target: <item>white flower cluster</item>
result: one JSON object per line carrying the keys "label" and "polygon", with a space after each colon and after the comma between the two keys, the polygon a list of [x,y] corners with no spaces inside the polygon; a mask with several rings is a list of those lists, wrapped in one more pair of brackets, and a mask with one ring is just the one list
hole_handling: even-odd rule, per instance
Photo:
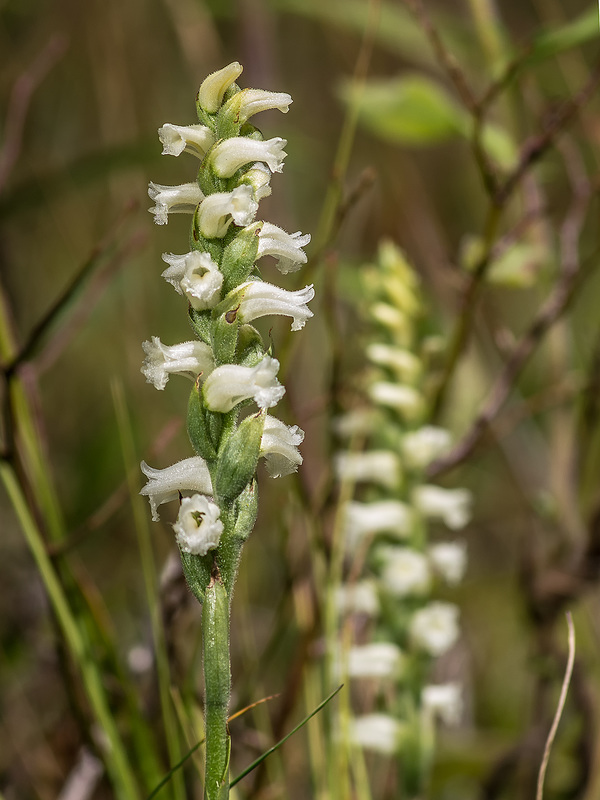
{"label": "white flower cluster", "polygon": [[[157,336],[143,343],[145,355],[142,371],[147,381],[162,391],[173,373],[189,377],[194,385],[187,427],[197,455],[160,471],[141,464],[148,481],[140,493],[149,497],[153,519],[158,520],[158,505],[180,498],[180,511],[174,529],[181,552],[202,556],[218,547],[223,528],[219,506],[220,480],[228,503],[243,490],[254,474],[257,457],[263,457],[273,478],[294,472],[303,461],[298,448],[305,434],[296,426],[289,426],[266,413],[284,396],[285,389],[277,379],[280,363],[265,352],[259,334],[249,323],[268,315],[290,316],[293,330],[300,330],[313,314],[307,306],[315,294],[312,285],[293,292],[261,280],[255,261],[272,255],[281,274],[293,273],[307,261],[304,249],[311,236],[287,232],[272,223],[255,221],[261,199],[271,194],[270,176],[283,170],[286,140],[276,137],[266,140],[247,121],[262,110],[277,109],[286,114],[292,100],[289,94],[252,89],[240,89],[235,82],[243,70],[237,61],[206,77],[197,95],[199,124],[182,126],[166,123],[158,131],[164,154],[178,156],[185,151],[198,158],[198,180],[174,187],[150,183],[149,190],[155,222],[164,226],[172,213],[192,214],[192,250],[183,254],[164,253],[162,257],[168,268],[161,275],[188,303],[189,317],[198,339],[166,347]],[[245,456],[237,413],[241,403],[254,402],[260,410],[252,429],[260,434],[258,451]],[[246,483],[236,475],[228,482],[227,469],[217,461],[225,451],[230,463],[248,463]],[[260,341],[260,346],[244,350],[242,342]],[[227,426],[214,420],[229,415]]]}
{"label": "white flower cluster", "polygon": [[[417,279],[397,247],[387,242],[380,247],[378,264],[366,273],[367,290],[373,298],[371,313],[385,340],[370,344],[365,351],[372,367],[366,392],[372,407],[353,411],[335,424],[341,439],[365,438],[369,446],[365,451],[339,452],[333,461],[337,476],[348,492],[360,495],[341,506],[341,530],[352,575],[354,558],[363,560],[370,575],[338,588],[337,605],[340,615],[360,614],[372,617],[371,630],[378,641],[352,646],[346,654],[346,671],[348,678],[392,681],[396,689],[397,713],[360,715],[351,722],[351,740],[359,746],[401,756],[405,736],[429,741],[424,729],[437,719],[448,725],[459,723],[461,714],[461,694],[459,684],[425,685],[416,697],[413,684],[422,667],[412,666],[445,654],[459,639],[459,609],[455,604],[434,598],[439,583],[454,587],[464,576],[467,561],[465,541],[449,540],[429,543],[428,528],[433,521],[454,532],[466,527],[471,517],[471,495],[466,489],[448,489],[425,482],[426,467],[451,447],[451,433],[427,422],[427,364],[417,322],[423,311]],[[422,725],[424,730],[410,731],[410,725]],[[402,681],[410,674],[410,691]]]}

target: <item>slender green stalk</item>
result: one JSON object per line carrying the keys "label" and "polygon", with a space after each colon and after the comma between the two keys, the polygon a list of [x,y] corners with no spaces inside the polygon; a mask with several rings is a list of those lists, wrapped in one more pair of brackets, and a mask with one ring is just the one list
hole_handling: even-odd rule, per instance
{"label": "slender green stalk", "polygon": [[127,758],[124,746],[109,708],[99,674],[93,659],[78,628],[55,570],[46,552],[42,536],[34,519],[30,512],[14,471],[7,462],[0,462],[0,473],[1,477],[45,586],[71,655],[81,674],[88,698],[96,719],[107,739],[106,762],[115,790],[116,796],[120,800],[137,800],[139,796],[135,778]]}
{"label": "slender green stalk", "polygon": [[229,598],[219,575],[213,575],[210,585],[206,590],[202,613],[202,627],[204,662],[206,746],[206,768],[204,796],[205,800],[225,800],[229,795],[229,777],[230,737],[227,722],[231,688],[231,681],[229,647]]}

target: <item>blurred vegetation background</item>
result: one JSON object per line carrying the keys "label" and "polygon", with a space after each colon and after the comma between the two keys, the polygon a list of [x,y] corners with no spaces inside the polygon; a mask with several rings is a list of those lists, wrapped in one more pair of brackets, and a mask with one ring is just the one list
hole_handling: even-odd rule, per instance
{"label": "blurred vegetation background", "polygon": [[[5,413],[9,391],[19,392],[20,425],[30,413],[31,433],[17,425],[17,475],[76,617],[86,634],[118,727],[131,746],[128,758],[155,757],[154,786],[173,761],[160,703],[152,643],[161,617],[174,689],[174,724],[182,755],[196,740],[201,671],[197,650],[199,611],[182,582],[168,519],[150,526],[147,507],[134,495],[143,483],[137,465],[142,458],[160,468],[191,454],[182,421],[189,388],[175,381],[159,394],[141,376],[141,341],[155,334],[170,344],[189,337],[178,299],[160,279],[162,252],[182,252],[190,220],[180,215],[157,229],[147,211],[147,181],[172,184],[189,180],[189,163],[162,158],[155,130],[163,123],[192,124],[196,88],[207,73],[237,59],[245,66],[240,85],[290,92],[295,102],[285,118],[269,111],[258,123],[266,136],[285,136],[289,156],[259,214],[289,231],[311,232],[308,268],[297,281],[316,282],[315,316],[292,343],[284,321],[263,326],[286,361],[284,419],[306,430],[300,476],[261,482],[260,518],[245,553],[233,607],[234,711],[267,695],[281,695],[232,723],[234,775],[306,714],[302,684],[307,666],[321,658],[318,561],[326,557],[331,496],[331,417],[351,402],[363,361],[366,329],[357,276],[384,236],[398,242],[421,277],[436,330],[451,340],[467,285],[481,268],[470,304],[472,329],[439,405],[437,419],[460,437],[468,431],[516,344],[559,283],[574,246],[577,265],[566,314],[557,313],[523,374],[509,384],[510,400],[464,462],[443,474],[446,485],[468,486],[476,495],[474,520],[468,529],[469,577],[451,597],[462,608],[462,642],[437,669],[464,684],[467,710],[458,732],[441,733],[430,797],[444,800],[533,797],[532,784],[564,671],[567,607],[575,614],[578,660],[544,796],[593,800],[600,795],[598,712],[600,619],[598,506],[600,341],[597,202],[600,125],[597,10],[589,0],[450,0],[405,4],[399,0],[87,0],[1,0],[0,5],[0,253]],[[106,775],[87,781],[88,794],[69,794],[68,780],[98,745],[86,694],[8,492],[0,493],[0,787],[6,800],[112,798]],[[315,797],[306,734],[301,732],[260,771],[238,785],[239,797]],[[527,163],[511,196],[500,203],[473,148],[474,112],[459,89],[464,81],[479,101],[498,80],[498,96],[482,111],[484,160],[500,185]],[[3,459],[12,460],[11,419],[3,414]],[[144,578],[159,587],[160,607],[149,604]],[[374,797],[395,797],[390,780],[374,787]],[[499,213],[490,233],[490,208]]]}

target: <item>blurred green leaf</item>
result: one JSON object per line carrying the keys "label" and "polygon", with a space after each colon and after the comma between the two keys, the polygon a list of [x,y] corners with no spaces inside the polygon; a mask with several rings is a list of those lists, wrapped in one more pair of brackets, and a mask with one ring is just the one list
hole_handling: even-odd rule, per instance
{"label": "blurred green leaf", "polygon": [[550,58],[564,51],[578,47],[589,41],[599,37],[598,10],[595,6],[573,21],[556,30],[547,31],[535,37],[531,53],[526,61],[530,62],[539,61]]}
{"label": "blurred green leaf", "polygon": [[[422,147],[439,143],[458,135],[471,139],[473,130],[473,118],[467,111],[459,106],[439,83],[423,75],[409,74],[397,78],[370,81],[364,90],[357,90],[349,83],[341,87],[340,94],[345,103],[357,103],[359,122],[377,136],[394,144]],[[499,166],[508,169],[516,162],[517,150],[508,133],[496,123],[486,123],[482,135],[483,146],[490,156]]]}

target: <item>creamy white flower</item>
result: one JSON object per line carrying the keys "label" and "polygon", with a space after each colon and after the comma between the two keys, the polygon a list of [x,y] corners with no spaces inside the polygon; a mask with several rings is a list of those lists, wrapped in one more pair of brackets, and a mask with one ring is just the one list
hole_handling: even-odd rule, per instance
{"label": "creamy white flower", "polygon": [[272,92],[265,90],[247,88],[233,95],[227,102],[224,109],[225,113],[235,114],[239,123],[244,124],[249,118],[255,114],[267,110],[276,109],[286,114],[292,101],[290,94],[279,92]]}
{"label": "creamy white flower", "polygon": [[202,159],[207,151],[215,143],[215,137],[213,133],[208,127],[199,124],[187,126],[179,126],[167,123],[158,129],[159,138],[163,146],[162,154],[178,156],[185,150]]}
{"label": "creamy white flower", "polygon": [[148,497],[154,522],[159,520],[157,509],[161,504],[177,499],[182,492],[198,492],[212,496],[213,490],[209,471],[205,461],[199,455],[178,462],[171,466],[164,469],[155,469],[142,462],[140,468],[149,480],[145,486],[141,489],[140,494]]}
{"label": "creamy white flower", "polygon": [[337,476],[340,481],[369,482],[393,489],[398,486],[401,474],[399,461],[396,455],[389,451],[372,450],[364,453],[351,453],[341,452],[336,455],[334,463]]}
{"label": "creamy white flower", "polygon": [[255,217],[258,207],[252,187],[247,184],[242,184],[229,192],[215,193],[208,196],[201,202],[198,211],[198,223],[200,231],[205,238],[223,238],[232,222],[239,226],[249,225]]}
{"label": "creamy white flower", "polygon": [[412,383],[420,374],[422,369],[421,361],[409,350],[378,343],[372,343],[366,349],[367,357],[375,364],[393,369],[401,379]]}
{"label": "creamy white flower", "polygon": [[269,408],[277,404],[285,392],[285,388],[279,383],[276,377],[279,367],[279,362],[269,356],[265,356],[255,367],[249,367],[231,364],[226,364],[214,369],[208,377],[203,387],[203,393],[206,406],[212,411],[224,413],[229,411],[237,404],[252,397],[260,408]]}
{"label": "creamy white flower", "polygon": [[369,387],[368,392],[369,396],[374,403],[392,408],[402,414],[405,419],[410,420],[416,419],[422,412],[424,408],[424,402],[422,397],[418,391],[410,386],[381,381],[373,384]]}
{"label": "creamy white flower", "polygon": [[162,256],[163,261],[171,266],[161,274],[167,281],[172,284],[178,293],[186,296],[192,307],[197,310],[202,310],[212,308],[219,302],[223,280],[223,276],[215,262],[207,252],[192,251],[184,255],[165,253]]}
{"label": "creamy white flower", "polygon": [[410,535],[413,517],[410,507],[398,500],[386,500],[366,503],[357,501],[351,501],[346,504],[343,510],[344,518],[344,533],[350,550],[355,549],[364,537],[382,532],[391,533],[400,538],[404,538]]}
{"label": "creamy white flower", "polygon": [[271,195],[272,191],[270,185],[271,173],[268,167],[261,162],[255,162],[249,169],[244,172],[240,179],[240,184],[247,184],[251,186],[254,192],[254,197],[257,202]]}
{"label": "creamy white flower", "polygon": [[471,511],[472,495],[467,489],[447,489],[433,485],[426,484],[416,488],[413,493],[413,501],[418,510],[428,519],[441,519],[450,529],[455,530],[463,528],[469,521],[471,517]]}
{"label": "creamy white flower", "polygon": [[211,372],[214,367],[214,360],[212,349],[204,343],[199,341],[190,341],[171,346],[162,345],[159,337],[153,336],[151,341],[142,342],[142,348],[147,355],[140,370],[145,376],[148,383],[152,383],[158,390],[163,390],[169,379],[169,375],[177,373],[185,375],[194,381],[199,374],[206,375]]}
{"label": "creamy white flower", "polygon": [[395,644],[386,642],[379,642],[350,648],[348,654],[347,671],[350,678],[384,678],[399,677],[403,669],[405,658],[401,650]]}
{"label": "creamy white flower", "polygon": [[445,429],[434,426],[425,426],[404,435],[401,447],[407,465],[414,469],[425,469],[433,460],[437,458],[450,448],[452,441],[451,434]]}
{"label": "creamy white flower", "polygon": [[412,322],[408,316],[393,306],[382,302],[373,304],[370,308],[370,312],[373,318],[379,323],[394,333],[399,342],[406,346],[410,340],[412,328]]}
{"label": "creamy white flower", "polygon": [[222,178],[229,178],[241,167],[251,162],[259,161],[267,164],[271,172],[281,172],[283,168],[283,161],[287,154],[283,149],[288,142],[278,136],[268,140],[257,140],[246,137],[231,137],[218,143],[211,152],[210,159],[215,173]]}
{"label": "creamy white flower", "polygon": [[191,497],[182,498],[177,520],[173,525],[177,543],[182,552],[203,556],[218,546],[223,530],[223,525],[220,519],[220,507],[203,495],[195,494]]}
{"label": "creamy white flower", "polygon": [[387,755],[394,755],[398,750],[403,727],[398,720],[386,714],[376,713],[357,717],[351,720],[350,738],[353,743],[365,749],[375,751]]}
{"label": "creamy white flower", "polygon": [[297,291],[289,291],[274,285],[258,280],[245,282],[235,290],[236,298],[241,296],[238,312],[238,317],[244,322],[250,322],[258,318],[269,315],[281,315],[293,317],[291,331],[297,331],[304,327],[306,320],[313,316],[313,312],[308,308],[307,303],[313,299],[315,293],[312,285],[306,287]]}
{"label": "creamy white flower", "polygon": [[209,113],[215,113],[219,108],[222,102],[224,94],[227,90],[236,80],[241,75],[243,68],[239,62],[233,62],[223,68],[208,75],[202,83],[198,91],[197,98],[198,105]]}
{"label": "creamy white flower", "polygon": [[276,266],[283,275],[296,271],[307,261],[307,257],[302,249],[310,242],[310,234],[302,234],[298,232],[291,234],[266,221],[259,232],[258,258],[268,255],[274,256],[277,260]]}
{"label": "creamy white flower", "polygon": [[461,541],[459,542],[441,542],[429,546],[428,551],[429,559],[434,571],[450,585],[455,585],[461,581],[465,573],[467,562],[466,543]]}
{"label": "creamy white flower", "polygon": [[288,426],[277,418],[267,415],[265,419],[259,454],[265,458],[266,467],[270,476],[275,478],[287,475],[297,471],[303,460],[298,448],[304,438],[304,432],[297,426]]}
{"label": "creamy white flower", "polygon": [[197,183],[189,183],[176,186],[167,186],[150,182],[148,192],[149,196],[156,204],[148,210],[155,215],[155,223],[161,225],[168,224],[168,213],[193,213],[199,203],[203,200],[204,196]]}
{"label": "creamy white flower", "polygon": [[368,579],[363,579],[355,583],[338,587],[335,593],[335,600],[337,608],[341,615],[354,613],[359,614],[364,614],[371,617],[375,617],[379,612],[379,601],[375,581]]}
{"label": "creamy white flower", "polygon": [[456,683],[445,683],[447,684],[429,685],[422,690],[422,706],[425,711],[438,718],[447,726],[455,726],[459,724],[462,716],[463,709],[462,690],[460,684]]}
{"label": "creamy white flower", "polygon": [[429,566],[427,559],[422,553],[407,547],[387,547],[378,549],[378,555],[384,559],[384,563],[381,578],[383,584],[390,594],[399,597],[422,595],[429,591],[431,583],[431,578]]}
{"label": "creamy white flower", "polygon": [[458,624],[459,610],[457,606],[444,602],[433,602],[415,612],[410,624],[410,635],[415,646],[436,657],[441,655],[451,648],[457,640],[459,635],[459,628]]}

